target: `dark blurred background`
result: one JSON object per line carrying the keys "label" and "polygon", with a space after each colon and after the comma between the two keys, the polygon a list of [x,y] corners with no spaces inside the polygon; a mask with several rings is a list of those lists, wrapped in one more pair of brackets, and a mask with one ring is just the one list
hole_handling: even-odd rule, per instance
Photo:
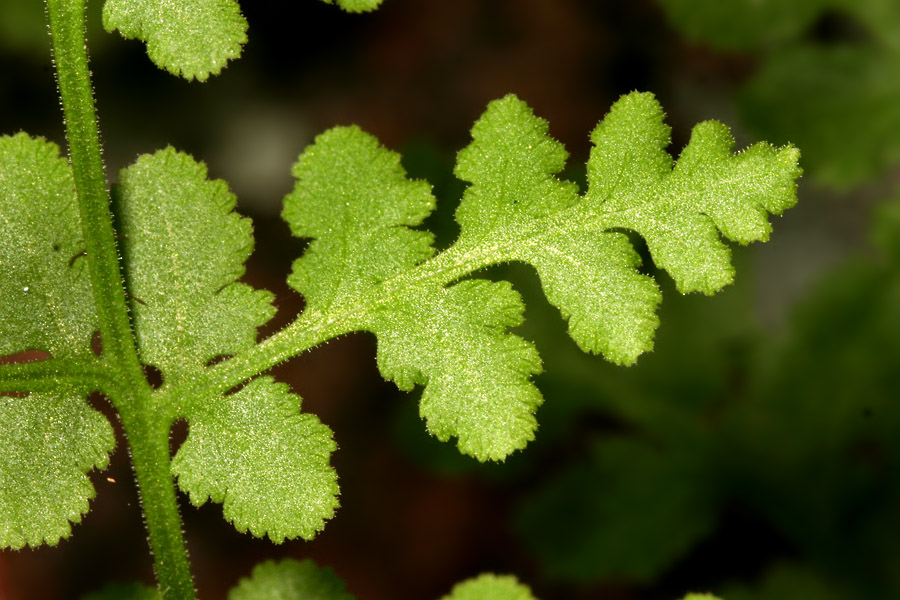
{"label": "dark blurred background", "polygon": [[[900,292],[897,203],[900,84],[897,35],[900,17],[889,1],[803,0],[791,11],[731,2],[535,0],[387,0],[375,14],[349,15],[314,0],[279,4],[243,2],[250,35],[242,57],[206,83],[187,83],[154,67],[139,44],[101,30],[98,1],[89,6],[92,68],[110,181],[138,155],[171,145],[209,164],[210,176],[228,181],[243,213],[254,219],[257,244],[245,280],[277,293],[278,315],[262,337],[288,322],[302,309],[302,299],[283,282],[305,242],[293,238],[279,216],[281,199],[293,186],[289,168],[316,134],[334,125],[356,123],[399,152],[410,175],[430,180],[440,203],[433,223],[444,245],[455,235],[451,214],[463,188],[452,175],[455,152],[468,143],[468,130],[490,101],[513,91],[527,102],[571,152],[571,178],[580,179],[589,148],[588,134],[620,95],[635,90],[654,92],[667,112],[676,155],[699,120],[714,118],[731,126],[740,148],[760,139],[798,144],[805,159],[799,206],[774,221],[773,241],[761,247],[735,248],[738,283],[714,298],[679,296],[659,273],[665,296],[656,351],[626,370],[580,354],[563,333],[565,324],[540,295],[533,272],[512,266],[485,274],[512,279],[526,297],[528,323],[520,333],[536,342],[545,362],[537,442],[501,465],[480,465],[428,437],[417,415],[417,394],[400,394],[376,372],[374,338],[361,334],[342,338],[274,370],[335,433],[343,506],[315,541],[275,545],[234,532],[217,505],[183,506],[184,524],[201,598],[217,599],[265,558],[308,558],[333,568],[359,600],[437,599],[456,582],[484,571],[514,573],[542,599],[672,599],[692,590],[726,592],[729,598],[900,598],[900,493],[897,392]],[[126,450],[121,439],[110,470],[92,476],[98,492],[91,511],[59,547],[0,553],[0,598],[8,600],[75,598],[112,580],[153,579]],[[0,133],[28,132],[64,144],[43,13],[35,0],[3,0],[0,10]]]}

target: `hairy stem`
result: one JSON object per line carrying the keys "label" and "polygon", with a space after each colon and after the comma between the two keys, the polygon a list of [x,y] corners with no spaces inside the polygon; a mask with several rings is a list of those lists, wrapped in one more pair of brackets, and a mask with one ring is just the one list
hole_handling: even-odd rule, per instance
{"label": "hairy stem", "polygon": [[93,360],[60,358],[52,358],[32,362],[0,365],[0,392],[29,392],[70,390],[74,388],[93,390],[105,388],[112,380],[104,364],[98,359]]}
{"label": "hairy stem", "polygon": [[123,426],[128,436],[132,462],[138,484],[142,507],[154,562],[154,567],[161,596],[166,599],[187,600],[196,598],[187,551],[183,536],[182,525],[170,468],[169,433],[172,421],[151,408],[152,399],[148,390],[119,411]]}
{"label": "hairy stem", "polygon": [[65,121],[70,160],[73,169],[95,305],[98,313],[105,365],[114,384],[107,392],[120,414],[131,451],[135,475],[140,492],[159,587],[165,598],[192,599],[195,595],[170,468],[168,433],[171,422],[153,413],[149,386],[143,375],[131,327],[115,239],[108,188],[103,163],[87,53],[85,30],[85,0],[47,0],[47,5],[56,71]]}
{"label": "hairy stem", "polygon": [[306,310],[291,324],[262,342],[214,366],[198,377],[200,384],[187,390],[182,395],[182,402],[194,402],[218,395],[260,373],[292,357],[300,354],[326,341],[351,332],[366,330],[360,323],[368,312],[384,304],[391,305],[393,294],[404,291],[427,280],[445,285],[481,268],[505,260],[506,256],[493,247],[464,250],[453,247],[412,269],[383,282],[361,297],[337,310],[330,311]]}
{"label": "hairy stem", "polygon": [[[393,304],[395,296],[429,281],[441,285],[448,285],[482,268],[519,259],[513,250],[527,242],[540,243],[540,236],[570,219],[587,218],[586,214],[572,216],[577,207],[562,211],[548,221],[534,221],[529,228],[516,224],[498,232],[489,242],[464,244],[458,243],[411,269],[385,280],[351,303],[343,304],[340,310],[322,311],[307,309],[291,324],[262,342],[214,366],[198,377],[198,385],[183,392],[183,402],[201,401],[219,394],[292,357],[300,354],[330,339],[352,332],[365,330],[366,314],[380,306]],[[600,220],[599,216],[591,214],[590,218]]]}
{"label": "hairy stem", "polygon": [[47,4],[58,84],[63,108],[70,159],[74,174],[78,204],[81,217],[93,292],[99,317],[102,343],[107,354],[117,357],[116,365],[124,368],[131,376],[141,371],[134,345],[120,272],[109,204],[109,195],[102,157],[85,41],[85,0],[48,0]]}

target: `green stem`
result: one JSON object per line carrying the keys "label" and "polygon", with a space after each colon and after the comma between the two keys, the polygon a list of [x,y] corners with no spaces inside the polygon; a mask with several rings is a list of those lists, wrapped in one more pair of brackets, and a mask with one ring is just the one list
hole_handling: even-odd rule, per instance
{"label": "green stem", "polygon": [[181,393],[182,402],[197,402],[221,394],[280,363],[304,352],[328,340],[350,332],[358,330],[345,315],[326,315],[321,312],[306,310],[292,324],[258,344],[206,370],[199,378],[199,385],[188,389]]}
{"label": "green stem", "polygon": [[133,465],[142,503],[159,588],[164,597],[190,600],[196,598],[170,469],[169,432],[171,421],[154,411],[150,388],[143,374],[130,323],[125,291],[120,269],[100,142],[86,47],[85,24],[85,0],[46,0],[60,96],[62,101],[70,159],[73,170],[94,299],[99,321],[104,363],[109,371],[108,384],[104,389],[119,412],[131,451]]}
{"label": "green stem", "polygon": [[92,359],[51,358],[50,359],[24,363],[0,365],[0,392],[30,392],[70,390],[74,388],[92,390],[105,388],[111,381],[108,371],[102,361],[96,358]]}
{"label": "green stem", "polygon": [[411,269],[382,282],[352,303],[342,305],[341,310],[325,312],[307,309],[291,324],[262,342],[219,363],[198,376],[198,385],[181,392],[182,402],[199,402],[224,392],[258,374],[329,339],[351,332],[365,330],[366,314],[380,305],[392,305],[395,295],[402,295],[428,281],[438,285],[446,285],[482,268],[495,264],[518,259],[511,250],[521,245],[528,236],[535,237],[545,228],[553,226],[564,217],[557,216],[555,222],[532,225],[533,232],[518,225],[509,227],[510,233],[502,233],[498,237],[507,242],[464,245],[457,244]]}
{"label": "green stem", "polygon": [[[146,409],[153,403],[149,391],[126,407],[119,409],[123,427],[127,433],[133,466],[141,498],[141,504],[150,543],[159,590],[162,597],[183,600],[196,599],[187,551],[182,531],[182,524],[170,469],[170,457],[169,436],[171,421],[156,411]],[[135,405],[139,410],[128,410]]]}
{"label": "green stem", "polygon": [[421,285],[423,281],[431,281],[440,285],[445,285],[483,267],[510,259],[501,250],[492,246],[465,248],[454,246],[429,260],[376,286],[369,292],[337,311],[325,312],[307,309],[291,324],[262,342],[214,366],[198,377],[198,385],[183,392],[181,402],[199,402],[222,393],[277,364],[302,353],[330,339],[355,331],[365,330],[365,314],[379,305],[391,305],[393,295]]}
{"label": "green stem", "polygon": [[94,298],[99,318],[101,337],[105,353],[117,357],[117,366],[125,367],[125,372],[133,375],[141,371],[134,345],[120,272],[110,209],[110,203],[102,156],[87,55],[85,31],[85,0],[48,0],[47,4],[58,85],[63,108],[70,159],[73,170]]}

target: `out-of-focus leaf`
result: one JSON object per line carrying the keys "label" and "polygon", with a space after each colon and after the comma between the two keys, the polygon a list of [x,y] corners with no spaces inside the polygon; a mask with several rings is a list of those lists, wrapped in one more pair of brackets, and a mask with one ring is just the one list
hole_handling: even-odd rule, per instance
{"label": "out-of-focus leaf", "polygon": [[894,135],[900,128],[900,81],[895,75],[900,69],[900,52],[886,53],[869,46],[859,45],[821,46],[796,45],[776,52],[767,58],[762,68],[741,93],[739,100],[743,117],[757,132],[776,143],[791,141],[803,149],[803,162],[818,180],[841,188],[858,184],[879,174],[900,159],[900,136]]}
{"label": "out-of-focus leaf", "polygon": [[536,600],[528,587],[522,584],[513,576],[500,576],[492,574],[483,574],[475,578],[470,579],[455,585],[451,593],[445,596],[440,600]]}
{"label": "out-of-focus leaf", "polygon": [[383,0],[321,0],[324,2],[330,4],[336,4],[344,10],[348,12],[356,13],[373,11],[378,8]]}
{"label": "out-of-focus leaf", "polygon": [[828,577],[800,564],[780,563],[768,570],[760,583],[756,586],[749,586],[734,584],[725,587],[721,593],[722,598],[729,600],[794,600],[806,598],[820,600],[842,600],[852,596],[852,592],[843,589]]}
{"label": "out-of-focus leaf", "polygon": [[731,50],[750,49],[782,42],[795,36],[809,26],[829,0],[793,0],[786,2],[778,0],[659,0],[668,17],[677,28],[692,40]]}
{"label": "out-of-focus leaf", "polygon": [[267,561],[255,566],[250,578],[244,578],[228,593],[228,600],[354,600],[353,596],[346,592],[344,582],[334,574],[330,568],[320,568],[309,560],[297,561],[290,558],[279,562]]}
{"label": "out-of-focus leaf", "polygon": [[81,600],[163,600],[158,589],[138,583],[125,584],[115,583],[105,586],[97,591],[93,592],[81,597]]}
{"label": "out-of-focus leaf", "polygon": [[648,581],[689,551],[691,547],[711,531],[717,519],[717,496],[702,448],[658,447],[638,441],[622,438],[598,440],[591,461],[570,467],[555,477],[523,504],[516,524],[529,547],[538,555],[549,577],[586,583],[603,579],[620,578]]}

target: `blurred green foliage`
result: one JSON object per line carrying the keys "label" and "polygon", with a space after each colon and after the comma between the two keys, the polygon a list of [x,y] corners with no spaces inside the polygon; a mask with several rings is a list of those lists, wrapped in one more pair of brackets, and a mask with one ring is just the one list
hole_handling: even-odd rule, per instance
{"label": "blurred green foliage", "polygon": [[81,600],[161,600],[162,597],[157,589],[138,583],[112,583],[95,592],[90,593],[81,597]]}
{"label": "blurred green foliage", "polygon": [[46,30],[45,8],[43,2],[28,2],[8,1],[0,3],[0,46],[6,51],[11,51],[24,56],[44,57],[47,53],[49,35],[43,37],[35,34],[36,30]]}
{"label": "blurred green foliage", "polygon": [[814,598],[818,600],[839,600],[856,597],[846,589],[838,586],[828,576],[801,565],[786,562],[777,564],[768,571],[759,585],[754,587],[736,584],[729,584],[722,593],[730,600],[756,600],[761,598],[767,600],[794,600],[798,598]]}
{"label": "blurred green foliage", "polygon": [[[5,0],[0,3],[0,54],[8,53],[19,59],[31,60],[38,64],[45,64],[49,51],[49,34],[44,2],[32,0]],[[108,44],[100,23],[99,15],[103,4],[99,2],[87,2],[88,19],[88,34],[91,41],[91,49],[92,55],[102,51]]]}
{"label": "blurred green foliage", "polygon": [[900,4],[891,0],[797,0],[789,2],[742,0],[659,0],[673,25],[691,40],[723,51],[748,53],[762,58],[756,73],[747,83],[738,100],[743,119],[758,135],[775,143],[793,142],[803,150],[803,160],[807,173],[822,183],[844,189],[882,174],[900,160],[900,84]]}

